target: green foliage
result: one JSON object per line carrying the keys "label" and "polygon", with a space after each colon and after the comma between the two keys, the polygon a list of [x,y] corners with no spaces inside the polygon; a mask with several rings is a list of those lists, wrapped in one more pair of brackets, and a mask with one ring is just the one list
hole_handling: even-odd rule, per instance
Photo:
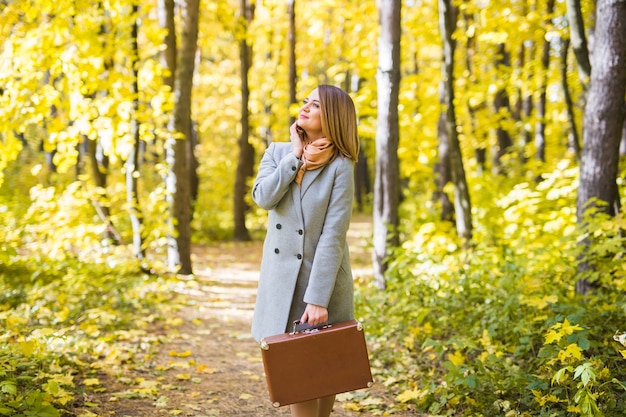
{"label": "green foliage", "polygon": [[169,298],[166,282],[139,274],[136,262],[112,254],[108,255],[108,265],[83,263],[76,258],[21,254],[20,256],[3,251],[0,256],[0,325],[4,329],[0,339],[0,415],[52,417],[59,416],[63,409],[74,401],[80,386],[74,375],[87,373],[102,366],[115,366],[118,360],[128,360],[128,356],[120,356],[121,345],[113,349],[105,344],[127,339],[129,332],[140,331],[145,325],[159,318],[159,305]]}
{"label": "green foliage", "polygon": [[[396,393],[399,404],[436,415],[499,416],[580,416],[621,415],[626,412],[624,383],[626,376],[623,366],[624,349],[619,345],[626,307],[623,297],[623,212],[614,219],[597,218],[587,224],[586,235],[595,237],[587,248],[578,244],[574,209],[576,171],[563,162],[539,184],[523,183],[512,185],[507,179],[473,178],[476,232],[471,251],[461,250],[451,226],[447,227],[434,219],[435,211],[421,210],[415,222],[410,237],[392,258],[387,291],[382,293],[364,284],[358,295],[360,313],[368,323],[374,368],[379,379]],[[593,282],[597,284],[591,294],[583,299],[574,292],[578,260],[584,259],[594,263]],[[428,202],[412,201],[407,206],[429,207]]]}
{"label": "green foliage", "polygon": [[[140,274],[138,261],[128,258],[128,253],[124,248],[105,247],[104,251],[99,243],[100,227],[83,220],[93,215],[91,207],[83,205],[80,194],[85,192],[80,183],[72,183],[60,195],[52,188],[34,187],[32,191],[33,200],[28,209],[24,209],[24,201],[17,195],[7,194],[7,187],[0,188],[2,198],[0,232],[0,326],[3,330],[0,336],[0,416],[56,417],[73,402],[80,387],[74,376],[95,369],[103,361],[114,367],[115,351],[108,348],[104,342],[124,339],[129,331],[142,328],[147,323],[158,319],[159,306],[168,296],[166,282]],[[5,185],[14,183],[11,177]]]}

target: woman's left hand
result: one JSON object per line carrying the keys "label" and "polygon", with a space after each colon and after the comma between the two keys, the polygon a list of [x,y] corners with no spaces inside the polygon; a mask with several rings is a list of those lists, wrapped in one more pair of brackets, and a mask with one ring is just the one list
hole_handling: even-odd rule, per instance
{"label": "woman's left hand", "polygon": [[305,311],[302,316],[300,320],[301,323],[306,323],[312,327],[321,325],[327,323],[328,319],[328,312],[327,308],[320,306],[312,304],[307,304]]}

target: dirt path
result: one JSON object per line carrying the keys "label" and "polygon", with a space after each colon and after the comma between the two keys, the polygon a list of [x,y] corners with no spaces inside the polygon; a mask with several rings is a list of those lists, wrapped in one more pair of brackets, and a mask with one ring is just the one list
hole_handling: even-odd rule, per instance
{"label": "dirt path", "polygon": [[[163,336],[163,343],[123,375],[116,375],[112,372],[99,372],[100,383],[105,389],[87,396],[86,400],[99,405],[91,411],[98,414],[75,414],[80,417],[105,416],[128,417],[181,415],[197,417],[220,416],[289,416],[288,407],[276,408],[272,407],[267,394],[260,349],[249,333],[256,290],[262,242],[248,243],[229,243],[211,247],[199,246],[194,248],[195,278],[187,280],[181,279],[175,289],[186,303],[169,318],[167,325],[156,330],[155,337]],[[384,388],[378,382],[372,389],[359,391],[338,397],[333,417],[342,417],[370,415],[385,415],[381,410],[394,399],[385,394]],[[349,234],[355,275],[369,273],[369,228],[366,220],[354,222]],[[364,412],[363,402],[375,406],[376,412]]]}

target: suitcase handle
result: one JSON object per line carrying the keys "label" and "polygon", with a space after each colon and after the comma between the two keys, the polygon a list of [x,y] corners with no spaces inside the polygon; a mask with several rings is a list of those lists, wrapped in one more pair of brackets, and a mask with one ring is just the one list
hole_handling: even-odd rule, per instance
{"label": "suitcase handle", "polygon": [[293,320],[293,330],[290,334],[295,335],[293,334],[305,333],[316,332],[320,330],[332,327],[332,324],[327,323],[316,326],[311,327],[306,324],[308,323],[301,323],[300,320]]}

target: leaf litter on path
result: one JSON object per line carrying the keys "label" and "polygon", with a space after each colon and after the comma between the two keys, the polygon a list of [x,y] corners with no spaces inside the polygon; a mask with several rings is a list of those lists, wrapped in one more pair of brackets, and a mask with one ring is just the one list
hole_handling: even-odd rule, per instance
{"label": "leaf litter on path", "polygon": [[[252,416],[256,417],[290,415],[288,407],[273,408],[268,397],[260,349],[250,334],[250,329],[263,242],[240,242],[193,247],[194,276],[178,278],[173,286],[177,305],[169,305],[172,316],[147,331],[160,336],[161,343],[154,344],[150,350],[137,350],[136,354],[125,366],[96,371],[98,384],[86,387],[84,401],[70,414],[77,417],[108,416],[124,417],[163,416],[211,417],[216,416]],[[383,384],[375,384],[373,388],[339,395],[332,416],[339,417],[374,415],[388,415],[387,408],[394,399],[385,394]],[[369,227],[356,222],[349,235],[355,267],[355,275],[369,273],[368,262]],[[394,415],[417,415],[407,413]]]}

